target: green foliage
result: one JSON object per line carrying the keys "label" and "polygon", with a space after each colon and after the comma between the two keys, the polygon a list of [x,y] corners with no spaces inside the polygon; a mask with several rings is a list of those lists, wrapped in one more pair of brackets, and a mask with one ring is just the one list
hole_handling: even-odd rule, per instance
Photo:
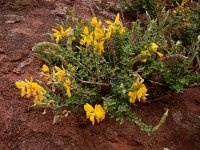
{"label": "green foliage", "polygon": [[[134,73],[133,62],[138,62],[145,57],[140,58],[141,47],[145,45],[150,45],[150,42],[160,38],[156,37],[152,37],[153,32],[150,30],[146,30],[144,35],[139,23],[135,23],[133,27],[132,31],[125,30],[127,31],[121,33],[118,31],[113,33],[110,39],[106,43],[104,47],[105,53],[100,55],[94,52],[92,52],[94,48],[93,46],[84,47],[76,41],[80,39],[85,28],[81,27],[86,25],[76,25],[79,27],[73,29],[73,33],[76,33],[75,36],[77,40],[72,40],[73,36],[68,36],[67,39],[62,38],[59,45],[54,43],[44,42],[38,44],[33,47],[33,52],[40,58],[51,66],[55,66],[55,65],[67,67],[69,72],[71,71],[67,64],[71,64],[77,68],[75,72],[72,76],[76,81],[75,82],[76,88],[72,89],[70,97],[65,98],[65,86],[60,82],[54,85],[57,92],[49,90],[49,99],[53,99],[56,106],[55,113],[54,123],[67,114],[65,108],[63,114],[63,107],[67,108],[67,113],[79,110],[80,106],[89,103],[103,103],[107,114],[115,118],[121,122],[128,119],[136,123],[143,130],[149,134],[153,131],[152,127],[145,124],[132,111],[132,106],[128,100],[129,98],[128,93],[132,84],[139,76]],[[133,37],[133,32],[137,32],[138,41],[133,41],[135,37]],[[156,24],[153,20],[149,27],[150,28],[155,28]],[[89,30],[93,30],[93,26],[87,24]],[[143,41],[141,37],[141,36],[143,36]]]}
{"label": "green foliage", "polygon": [[[199,29],[197,19],[196,10],[195,8],[180,8],[176,7],[174,11],[180,11],[179,8],[187,14],[182,13],[178,15],[173,13],[169,13],[169,11],[162,10],[158,16],[157,20],[151,20],[151,17],[148,18],[149,22],[145,31],[140,22],[141,21],[133,22],[133,26],[132,30],[134,35],[133,41],[134,45],[128,44],[123,48],[127,49],[131,49],[135,50],[134,53],[138,53],[141,51],[141,47],[144,47],[150,41],[154,41],[155,43],[159,43],[159,47],[162,52],[166,55],[162,60],[157,60],[152,57],[148,59],[147,63],[143,64],[144,65],[137,63],[137,62],[147,57],[146,55],[142,54],[138,55],[131,60],[130,65],[134,64],[134,68],[140,72],[142,72],[142,76],[155,81],[160,82],[164,84],[174,91],[179,92],[183,91],[184,87],[189,86],[187,85],[198,83],[199,81],[199,74],[194,72],[199,69],[198,65],[199,61],[199,51],[200,53],[199,43],[197,39],[199,32],[195,32]],[[190,27],[186,27],[180,26],[183,22],[185,23],[187,22]],[[190,33],[190,35],[186,35],[180,34],[182,29],[186,33]],[[197,69],[195,71],[194,69],[196,65]],[[197,21],[196,24],[193,20]],[[174,38],[176,36],[179,38]]]}
{"label": "green foliage", "polygon": [[118,5],[119,3],[120,8],[123,12],[123,13],[127,14],[131,14],[132,16],[136,16],[138,14],[143,14],[147,12],[149,13],[152,18],[156,18],[157,12],[158,7],[162,7],[157,5],[162,5],[161,3],[157,3],[160,1],[156,0],[118,0]]}
{"label": "green foliage", "polygon": [[136,114],[132,112],[130,106],[129,108],[129,104],[125,101],[123,102],[114,100],[114,99],[107,97],[109,98],[103,98],[104,100],[104,104],[106,107],[108,111],[107,112],[111,117],[115,117],[117,121],[120,121],[118,122],[122,123],[126,120],[128,120],[132,121],[137,125],[141,128],[140,129],[144,131],[150,135],[153,131],[153,127],[148,125],[143,122],[142,121]]}
{"label": "green foliage", "polygon": [[163,61],[160,61],[154,62],[144,68],[143,76],[144,76],[149,79],[163,83],[168,86],[171,90],[178,92],[182,92],[184,88],[185,87],[191,84],[200,82],[200,75],[190,72],[188,66],[188,62],[186,61],[181,62],[177,60],[176,59],[177,56],[175,56],[171,58],[176,60],[171,60],[167,62]]}
{"label": "green foliage", "polygon": [[[174,41],[182,41],[182,45],[185,47],[189,48],[189,47],[193,42],[194,38],[195,38],[199,35],[200,31],[199,22],[199,10],[198,8],[185,6],[187,3],[186,4],[182,6],[178,6],[175,8],[170,16],[170,20],[171,20],[168,28],[168,32],[171,36]],[[197,5],[199,5],[198,3]]]}
{"label": "green foliage", "polygon": [[[141,102],[146,100],[147,90],[144,83],[149,80],[153,80],[162,83],[174,91],[179,92],[183,90],[185,86],[200,82],[200,77],[197,73],[199,60],[199,40],[197,40],[197,33],[193,32],[200,30],[197,26],[199,22],[196,18],[197,16],[192,9],[181,6],[177,3],[173,12],[163,9],[163,5],[156,0],[126,1],[120,1],[121,8],[128,12],[137,13],[145,13],[147,21],[145,27],[141,20],[133,21],[131,29],[125,28],[119,18],[119,13],[114,22],[107,21],[106,28],[95,16],[90,23],[79,23],[76,19],[72,19],[72,27],[58,25],[58,29],[52,29],[53,33],[51,34],[52,42],[43,42],[38,44],[33,47],[33,51],[36,56],[44,61],[49,67],[43,65],[41,76],[44,77],[44,81],[38,81],[43,88],[44,100],[35,106],[39,107],[52,109],[55,115],[53,123],[67,116],[70,112],[81,111],[83,106],[87,116],[94,125],[94,118],[98,122],[104,119],[105,113],[115,118],[121,123],[125,120],[133,121],[137,125],[143,130],[149,134],[157,130],[165,121],[169,111],[167,110],[160,122],[155,128],[142,122],[132,110],[136,100]],[[25,86],[34,89],[34,83],[27,82]],[[17,87],[23,90],[22,83],[24,82],[20,82]],[[94,108],[89,104],[95,104]],[[103,104],[102,110],[99,104]],[[35,96],[35,93],[28,94]],[[191,39],[194,37],[195,41]],[[145,81],[141,78],[145,78]]]}
{"label": "green foliage", "polygon": [[65,61],[65,57],[64,59],[62,55],[63,53],[63,52],[62,48],[58,45],[54,43],[46,42],[42,42],[38,44],[32,48],[33,53],[34,51],[35,56],[42,60],[46,62],[46,63],[53,64],[58,65],[56,64],[61,64],[61,61]]}

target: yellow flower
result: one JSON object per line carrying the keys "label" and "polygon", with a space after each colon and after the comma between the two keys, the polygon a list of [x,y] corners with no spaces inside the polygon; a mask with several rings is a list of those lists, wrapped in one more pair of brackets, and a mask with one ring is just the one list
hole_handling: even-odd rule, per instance
{"label": "yellow flower", "polygon": [[77,69],[78,68],[72,65],[73,64],[68,64],[68,69],[70,73],[74,73]]}
{"label": "yellow flower", "polygon": [[125,28],[123,26],[122,24],[119,30],[120,35],[121,33],[125,32]]}
{"label": "yellow flower", "polygon": [[99,50],[99,53],[100,55],[105,52],[104,49],[104,41],[101,41],[98,46]]}
{"label": "yellow flower", "polygon": [[120,21],[120,17],[119,12],[116,17],[115,22],[118,26],[119,25],[120,28],[119,29],[120,34],[124,32],[125,31],[125,27],[124,29],[122,22]]}
{"label": "yellow flower", "polygon": [[86,111],[86,117],[88,120],[89,118],[92,123],[94,126],[95,120],[96,119],[98,123],[104,119],[105,119],[105,112],[101,105],[95,105],[95,108],[93,108],[90,104],[86,103],[84,106],[84,110]]}
{"label": "yellow flower", "polygon": [[42,67],[42,72],[44,73],[48,73],[49,71],[49,70],[48,66],[44,64]]}
{"label": "yellow flower", "polygon": [[86,26],[85,25],[83,32],[84,35],[88,35],[89,33],[88,27]]}
{"label": "yellow flower", "polygon": [[56,71],[57,72],[53,71],[53,77],[55,77],[59,80],[57,81],[63,81],[66,75],[66,71],[64,67],[62,65],[62,69],[56,66],[52,69],[54,70],[55,69]]}
{"label": "yellow flower", "polygon": [[114,33],[118,31],[120,34],[124,32],[125,30],[121,21],[120,20],[120,16],[118,13],[114,22],[108,21],[105,22],[109,25],[108,28],[103,27],[101,21],[98,22],[97,18],[95,17],[92,18],[91,25],[93,26],[92,30],[94,31],[89,31],[89,30],[88,26],[85,26],[81,35],[82,39],[80,40],[80,44],[85,46],[87,47],[83,49],[86,51],[87,51],[89,46],[92,46],[93,48],[93,52],[98,54],[100,55],[104,53],[104,43],[111,37],[112,33]]}
{"label": "yellow flower", "polygon": [[58,25],[58,26],[60,30],[57,30],[53,28],[52,27],[52,31],[55,33],[52,34],[55,39],[56,39],[56,43],[59,43],[62,39],[63,37],[67,37],[72,30],[72,29],[70,26],[69,28],[65,30],[63,26],[62,25]]}
{"label": "yellow flower", "polygon": [[104,53],[105,52],[104,47],[104,43],[111,37],[112,33],[119,31],[119,33],[121,33],[125,31],[125,27],[124,29],[122,22],[120,20],[120,16],[118,13],[114,22],[108,21],[105,22],[109,25],[108,28],[103,27],[101,21],[98,22],[97,18],[95,17],[92,18],[91,24],[93,27],[90,32],[89,29],[86,25],[83,29],[83,31],[81,35],[82,39],[80,40],[80,44],[86,46],[85,50],[87,51],[90,45],[93,49],[93,52],[100,55]]}
{"label": "yellow flower", "polygon": [[83,45],[89,46],[93,40],[93,32],[91,33],[89,33],[89,30],[87,26],[85,26],[82,35],[81,33],[82,39],[80,40],[80,44]]}
{"label": "yellow flower", "polygon": [[141,99],[144,100],[146,100],[145,94],[147,93],[147,89],[145,85],[143,84],[144,80],[142,79],[141,81],[138,77],[136,81],[136,82],[132,84],[131,88],[130,90],[132,91],[128,92],[129,100],[130,103],[135,103],[136,99],[138,99],[138,101],[141,101]]}
{"label": "yellow flower", "polygon": [[94,126],[95,121],[94,116],[95,118],[95,110],[94,109],[90,104],[86,103],[84,106],[84,110],[86,111],[86,117],[88,120],[89,118],[92,123]]}
{"label": "yellow flower", "polygon": [[[155,53],[161,58],[163,57],[163,54],[159,52],[158,51],[158,45],[154,43],[151,43],[151,45],[150,50],[143,50],[142,49],[141,54],[145,54],[149,56],[150,58],[154,52]],[[147,60],[147,58],[143,59],[140,61],[145,63]],[[146,45],[143,47],[147,48]]]}
{"label": "yellow flower", "polygon": [[106,38],[105,36],[106,39],[110,39],[112,32],[110,31],[106,33]]}
{"label": "yellow flower", "polygon": [[156,52],[159,57],[162,58],[163,56],[163,54],[159,52]]}
{"label": "yellow flower", "polygon": [[94,40],[99,40],[104,41],[105,39],[105,34],[103,29],[101,28],[95,28],[94,33]]}
{"label": "yellow flower", "polygon": [[95,27],[100,27],[102,25],[101,21],[98,22],[97,18],[95,16],[92,18],[91,25]]}
{"label": "yellow flower", "polygon": [[33,81],[31,77],[30,81],[29,81],[25,79],[25,83],[24,81],[21,81],[15,82],[17,88],[20,89],[21,89],[21,95],[22,97],[26,95],[27,98],[31,96],[35,97],[34,98],[34,101],[32,101],[36,104],[40,104],[44,99],[44,95],[46,92],[46,90],[42,87],[36,83],[34,82]]}
{"label": "yellow flower", "polygon": [[106,22],[109,26],[108,25],[108,30],[107,28],[109,35],[108,33],[108,38],[110,36],[110,32],[113,33],[117,32],[117,30],[120,34],[124,32],[125,32],[125,27],[124,29],[123,24],[120,20],[120,16],[119,13],[118,13],[114,22],[113,23],[110,21],[106,21]]}
{"label": "yellow flower", "polygon": [[130,103],[135,103],[137,96],[136,92],[129,92],[128,95],[130,97],[129,100]]}
{"label": "yellow flower", "polygon": [[95,17],[93,17],[91,23],[94,27],[95,26],[98,24],[97,18]]}
{"label": "yellow flower", "polygon": [[144,96],[147,92],[147,91],[146,87],[143,83],[137,92],[137,97],[139,102],[140,101],[142,97],[146,97]]}
{"label": "yellow flower", "polygon": [[151,43],[151,49],[155,52],[157,52],[158,47],[159,46],[154,43]]}
{"label": "yellow flower", "polygon": [[163,56],[163,54],[157,51],[158,49],[158,45],[154,44],[156,43],[151,43],[151,48],[161,59]]}
{"label": "yellow flower", "polygon": [[54,66],[52,70],[53,71],[48,74],[48,83],[46,84],[51,85],[52,91],[54,91],[55,93],[56,87],[55,85],[60,84],[62,84],[64,89],[65,89],[65,93],[67,97],[71,97],[71,90],[76,88],[75,82],[72,82],[71,79],[73,80],[74,79],[72,75],[76,70],[75,66],[74,66],[70,64],[68,64],[68,66],[67,70],[62,66],[63,67]]}
{"label": "yellow flower", "polygon": [[70,83],[63,82],[65,83],[63,84],[66,89],[66,95],[69,97],[71,97],[70,86],[68,85],[72,83],[71,82],[69,79]]}
{"label": "yellow flower", "polygon": [[[149,50],[144,50],[140,52],[142,53],[140,54],[144,54],[150,56],[151,56],[151,52],[150,54]],[[145,63],[147,60],[147,58],[143,59],[140,61]]]}
{"label": "yellow flower", "polygon": [[116,17],[115,22],[116,23],[120,24],[121,22],[120,21],[120,17],[119,12]]}
{"label": "yellow flower", "polygon": [[111,21],[107,20],[106,19],[106,24],[111,25],[113,24]]}
{"label": "yellow flower", "polygon": [[95,105],[95,117],[98,123],[103,120],[105,119],[105,112],[101,105]]}
{"label": "yellow flower", "polygon": [[53,28],[52,27],[52,31],[55,33],[52,34],[55,39],[56,37],[56,43],[58,43],[62,40],[62,36],[61,32],[60,32],[57,30]]}
{"label": "yellow flower", "polygon": [[136,88],[141,85],[144,81],[142,78],[140,81],[140,78],[137,78],[135,83],[132,84],[131,88]]}
{"label": "yellow flower", "polygon": [[97,18],[93,18],[92,23],[94,25],[96,25],[94,29],[95,30],[90,33],[88,28],[86,25],[83,30],[83,31],[82,35],[81,33],[82,39],[81,38],[80,43],[81,45],[85,45],[86,47],[86,51],[88,47],[88,46],[92,45],[93,47],[93,52],[96,53],[100,54],[100,55],[105,52],[104,49],[104,43],[106,39],[105,30],[103,26],[101,29],[100,24],[102,23],[98,23],[96,19]]}
{"label": "yellow flower", "polygon": [[26,87],[26,83],[22,81],[18,82],[15,82],[17,88],[20,89],[21,89],[21,97],[23,97],[26,93],[25,89]]}

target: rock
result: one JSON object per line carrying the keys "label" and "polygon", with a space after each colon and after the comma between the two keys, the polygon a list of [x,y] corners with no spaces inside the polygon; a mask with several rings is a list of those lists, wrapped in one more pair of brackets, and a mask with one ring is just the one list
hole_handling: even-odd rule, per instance
{"label": "rock", "polygon": [[19,20],[8,20],[4,23],[11,24],[13,24],[21,21]]}
{"label": "rock", "polygon": [[111,129],[113,128],[107,127],[105,132],[106,138],[110,141],[114,142],[118,141],[118,136],[117,132],[115,132]]}
{"label": "rock", "polygon": [[177,124],[181,124],[181,122],[183,118],[183,116],[181,112],[179,111],[176,112],[172,114],[173,118],[173,119]]}
{"label": "rock", "polygon": [[55,144],[59,146],[63,146],[64,144],[63,138],[60,136],[54,136],[53,135],[52,140]]}
{"label": "rock", "polygon": [[64,7],[66,6],[62,3],[58,3],[56,6],[56,9],[52,11],[52,13],[58,16],[63,17],[66,15],[67,11],[67,7]]}
{"label": "rock", "polygon": [[0,54],[0,65],[1,63],[1,62],[5,62],[7,58],[7,56],[3,54]]}
{"label": "rock", "polygon": [[0,48],[0,54],[4,54],[5,52],[6,51],[2,48]]}
{"label": "rock", "polygon": [[8,19],[4,22],[7,24],[12,24],[20,22],[22,19],[22,17],[20,16],[11,14],[12,15],[8,14],[10,15],[7,15],[4,17]]}

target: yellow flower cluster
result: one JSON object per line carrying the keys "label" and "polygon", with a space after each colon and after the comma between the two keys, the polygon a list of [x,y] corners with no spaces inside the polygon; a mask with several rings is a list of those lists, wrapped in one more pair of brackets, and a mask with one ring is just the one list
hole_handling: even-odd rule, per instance
{"label": "yellow flower cluster", "polygon": [[[145,54],[150,57],[151,57],[153,53],[156,53],[161,59],[163,56],[163,54],[159,52],[158,51],[158,45],[154,44],[156,43],[151,43],[151,45],[150,50],[145,50],[141,51],[141,54]],[[148,59],[143,59],[140,61],[145,63],[147,60]],[[146,46],[145,47],[146,49]]]}
{"label": "yellow flower cluster", "polygon": [[109,25],[107,31],[108,31],[107,35],[111,35],[112,33],[119,32],[120,34],[124,32],[125,32],[125,27],[123,27],[123,25],[121,21],[120,22],[120,17],[119,13],[118,13],[114,22],[108,21],[105,22]]}
{"label": "yellow flower cluster", "polygon": [[85,26],[81,35],[82,39],[80,40],[80,44],[86,46],[86,51],[89,45],[94,47],[93,49],[94,53],[98,53],[100,55],[104,53],[104,43],[111,37],[112,33],[119,31],[119,33],[123,33],[125,31],[125,27],[124,29],[122,22],[120,22],[120,18],[119,13],[116,18],[114,23],[110,22],[112,21],[107,21],[105,22],[109,25],[108,28],[103,27],[101,21],[98,22],[97,18],[95,17],[93,17],[91,23],[93,29],[90,33],[88,26]]}
{"label": "yellow flower cluster", "polygon": [[105,119],[105,112],[101,105],[95,105],[95,108],[93,108],[90,104],[86,103],[84,106],[84,110],[86,111],[86,117],[88,120],[89,118],[92,123],[94,126],[95,120],[96,119],[98,123],[104,119]]}
{"label": "yellow flower cluster", "polygon": [[59,30],[52,28],[52,30],[53,34],[52,34],[56,41],[56,43],[59,43],[64,37],[68,37],[70,33],[71,31],[72,33],[72,29],[70,26],[69,28],[65,30],[63,26],[58,24],[58,26]]}
{"label": "yellow flower cluster", "polygon": [[147,93],[147,89],[145,85],[143,84],[144,80],[142,79],[141,81],[138,77],[136,81],[136,82],[132,84],[130,91],[128,94],[129,98],[130,96],[129,101],[131,103],[135,103],[136,99],[138,99],[138,101],[142,101],[141,100],[145,101],[146,99],[145,94]]}
{"label": "yellow flower cluster", "polygon": [[21,95],[22,97],[26,95],[27,99],[28,98],[31,96],[35,97],[34,98],[34,104],[38,104],[42,103],[44,99],[44,95],[46,92],[46,90],[42,87],[36,83],[32,81],[34,80],[31,77],[30,81],[29,81],[25,79],[25,83],[24,81],[21,81],[15,82],[17,88],[20,89],[21,89]]}
{"label": "yellow flower cluster", "polygon": [[[66,95],[69,97],[71,97],[71,90],[70,85],[71,87],[72,83],[69,77],[68,77],[70,73],[67,74],[67,72],[63,66],[62,67],[62,68],[56,66],[52,68],[52,73],[50,74],[48,66],[44,64],[42,67],[43,76],[47,79],[50,80],[52,80],[52,82],[61,82],[65,88],[66,90]],[[72,70],[70,71],[75,71],[76,69],[75,67],[70,64],[67,66]]]}
{"label": "yellow flower cluster", "polygon": [[85,26],[82,34],[81,35],[82,39],[80,40],[80,44],[86,46],[86,51],[87,49],[87,47],[92,45],[93,47],[94,45],[94,52],[96,52],[101,55],[103,52],[104,54],[104,44],[106,39],[105,34],[105,30],[102,26],[102,23],[100,21],[98,22],[96,17],[93,17],[92,22],[91,20],[91,24],[94,28],[94,31],[90,32],[89,33],[89,29],[88,26]]}

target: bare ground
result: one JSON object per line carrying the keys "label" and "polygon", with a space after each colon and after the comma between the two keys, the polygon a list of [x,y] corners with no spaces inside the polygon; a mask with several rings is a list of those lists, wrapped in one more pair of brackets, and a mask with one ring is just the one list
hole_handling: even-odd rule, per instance
{"label": "bare ground", "polygon": [[141,131],[131,122],[126,122],[121,125],[113,119],[108,117],[100,124],[93,126],[91,124],[82,126],[81,122],[85,120],[85,114],[74,114],[52,126],[53,115],[48,111],[46,115],[42,115],[42,110],[27,111],[32,102],[20,97],[19,91],[15,87],[14,82],[20,79],[22,80],[31,76],[37,77],[37,70],[41,67],[42,62],[33,57],[31,50],[32,46],[38,42],[47,40],[47,33],[57,22],[65,20],[65,16],[62,11],[65,6],[70,10],[74,10],[77,16],[87,20],[92,16],[87,6],[86,2],[77,0],[72,2],[67,0],[61,0],[57,1],[51,0],[0,0],[0,149],[9,150],[41,150],[45,149],[52,150],[126,150],[162,150],[165,148],[172,150],[200,150],[200,123],[198,119],[200,115],[200,87],[186,89],[182,94],[174,94],[170,92],[159,90],[158,95],[165,95],[161,100],[139,105],[135,111],[147,124],[156,125],[166,109],[169,109],[169,116],[163,127],[151,136],[147,135]]}

